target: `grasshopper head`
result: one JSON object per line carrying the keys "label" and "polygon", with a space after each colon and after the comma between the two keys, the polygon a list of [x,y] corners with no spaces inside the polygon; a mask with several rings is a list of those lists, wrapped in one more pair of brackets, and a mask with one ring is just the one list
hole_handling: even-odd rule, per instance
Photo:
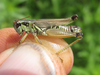
{"label": "grasshopper head", "polygon": [[13,22],[13,26],[16,30],[20,25],[21,27],[21,23],[17,23],[19,22],[16,20]]}
{"label": "grasshopper head", "polygon": [[17,33],[20,35],[23,33],[23,30],[21,26],[22,25],[22,21],[20,21],[26,18],[29,18],[30,16],[20,19],[18,19],[13,22],[13,26]]}
{"label": "grasshopper head", "polygon": [[80,27],[76,26],[71,26],[71,31],[74,33],[80,33],[82,31]]}
{"label": "grasshopper head", "polygon": [[21,25],[20,21],[16,20],[13,22],[13,26],[16,31],[19,35],[23,33],[23,30],[21,29]]}

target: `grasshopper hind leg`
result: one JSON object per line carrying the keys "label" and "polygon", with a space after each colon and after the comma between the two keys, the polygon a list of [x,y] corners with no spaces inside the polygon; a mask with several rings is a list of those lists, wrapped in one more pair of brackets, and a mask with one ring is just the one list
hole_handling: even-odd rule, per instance
{"label": "grasshopper hind leg", "polygon": [[62,52],[68,48],[82,39],[83,33],[76,33],[76,37],[80,37],[78,39],[71,43],[67,46],[64,48],[58,51],[56,54],[58,54]]}

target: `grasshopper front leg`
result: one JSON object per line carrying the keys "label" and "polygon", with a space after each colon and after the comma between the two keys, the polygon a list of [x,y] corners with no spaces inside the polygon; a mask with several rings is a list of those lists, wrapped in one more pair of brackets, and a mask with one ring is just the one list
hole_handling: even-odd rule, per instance
{"label": "grasshopper front leg", "polygon": [[29,32],[26,32],[25,34],[19,42],[20,44],[24,41],[27,36]]}
{"label": "grasshopper front leg", "polygon": [[[26,32],[25,34],[19,42],[21,44],[25,39],[28,35],[29,32]],[[33,34],[36,41],[38,43],[42,44],[40,40],[39,39],[36,34]]]}

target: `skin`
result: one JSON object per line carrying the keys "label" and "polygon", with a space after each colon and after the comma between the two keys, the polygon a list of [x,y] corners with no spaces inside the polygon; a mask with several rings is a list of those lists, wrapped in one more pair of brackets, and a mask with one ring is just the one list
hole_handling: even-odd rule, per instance
{"label": "skin", "polygon": [[[32,34],[29,34],[27,38],[25,39],[24,43],[23,43],[19,45],[19,39],[20,41],[21,37],[19,37],[18,33],[12,28],[4,28],[6,29],[1,29],[0,32],[0,74],[4,74],[3,70],[6,70],[4,71],[8,74],[15,74],[17,73],[15,72],[20,72],[17,74],[31,74],[35,75],[35,74],[39,75],[42,74],[42,75],[44,74],[43,67],[43,65],[41,68],[41,63],[37,63],[41,61],[42,62],[45,64],[46,64],[48,63],[44,62],[45,59],[42,60],[37,57],[39,57],[41,52],[36,52],[39,50],[35,50],[32,46],[31,48],[31,44],[35,44],[38,49],[39,46],[40,50],[42,50],[46,52],[46,53],[50,58],[52,62],[53,63],[56,70],[55,70],[57,75],[65,75],[69,73],[73,65],[73,54],[71,48],[69,48],[57,55],[58,54],[54,54],[58,51],[62,49],[68,45],[63,39],[47,37],[42,36],[38,36],[40,40],[42,43],[42,45],[35,42],[34,37]],[[11,70],[9,70],[8,71],[7,66],[10,67],[7,65],[10,65]],[[16,71],[15,68],[16,66],[18,70]],[[32,60],[28,60],[31,58],[32,58]],[[47,68],[49,70],[46,65],[45,68]],[[38,67],[38,70],[35,69]],[[24,69],[23,67],[24,65]],[[41,57],[42,59],[42,56]],[[37,65],[39,66],[36,66]],[[12,72],[13,70],[13,73]]]}

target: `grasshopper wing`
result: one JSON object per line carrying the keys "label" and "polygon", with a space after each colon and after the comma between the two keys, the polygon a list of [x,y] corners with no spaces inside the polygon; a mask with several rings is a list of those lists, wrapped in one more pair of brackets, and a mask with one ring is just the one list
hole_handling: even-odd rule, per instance
{"label": "grasshopper wing", "polygon": [[48,26],[59,25],[57,26],[62,25],[67,25],[71,23],[75,20],[77,20],[78,16],[76,15],[73,16],[68,18],[62,19],[39,19],[34,22],[35,24],[36,25],[40,27],[42,27],[47,28]]}

